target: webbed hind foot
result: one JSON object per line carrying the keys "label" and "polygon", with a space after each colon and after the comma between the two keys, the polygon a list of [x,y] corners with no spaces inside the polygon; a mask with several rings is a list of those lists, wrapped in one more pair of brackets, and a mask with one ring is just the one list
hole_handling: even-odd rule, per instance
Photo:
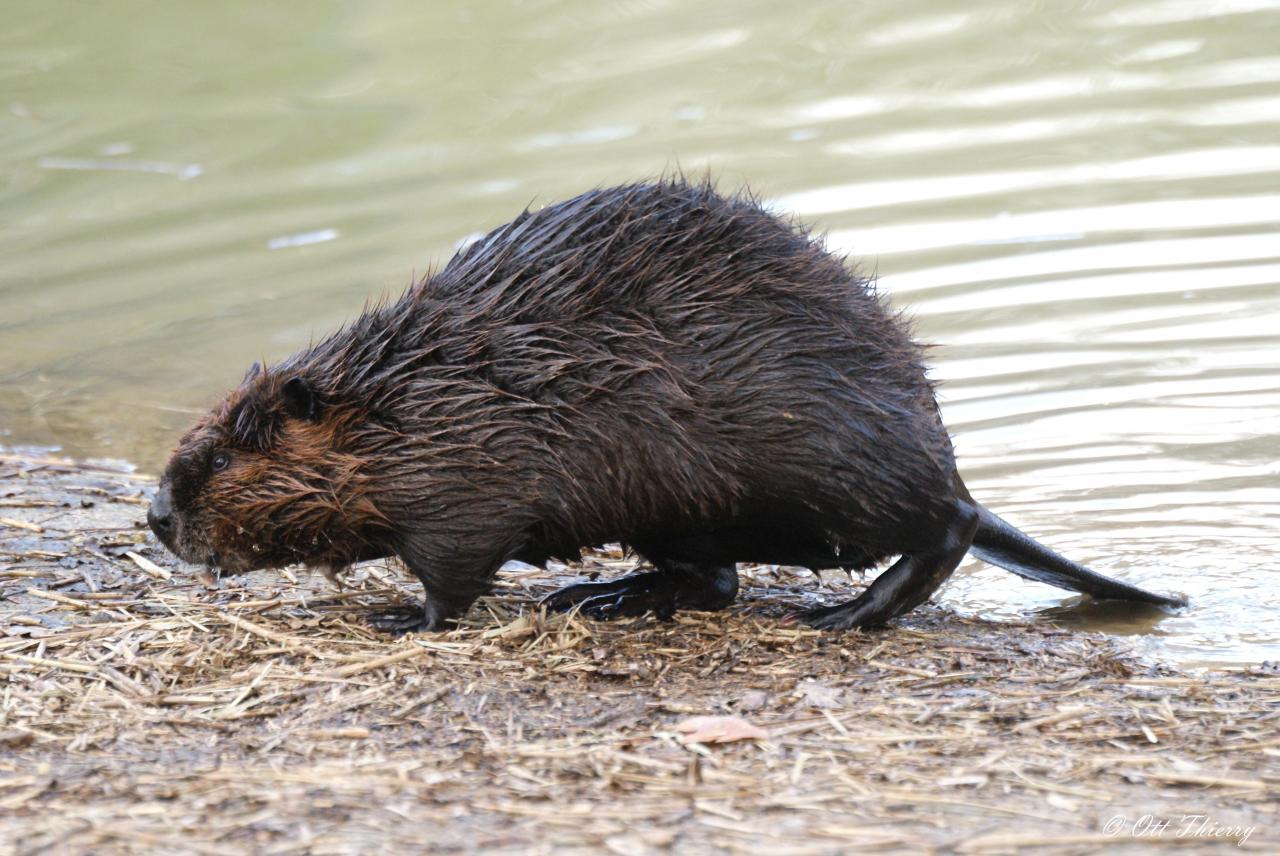
{"label": "webbed hind foot", "polygon": [[901,556],[891,567],[875,579],[862,594],[847,603],[809,610],[798,614],[797,618],[818,629],[838,630],[880,626],[925,602],[955,570],[969,548],[978,525],[978,513],[970,503],[958,502],[956,515],[948,526],[940,543],[935,548]]}
{"label": "webbed hind foot", "polygon": [[541,603],[550,610],[565,611],[577,606],[582,615],[599,620],[636,616],[651,612],[661,619],[670,619],[678,609],[717,610],[729,605],[736,596],[738,585],[736,565],[708,565],[667,560],[655,560],[656,571],[634,574],[610,581],[574,584],[547,596]]}
{"label": "webbed hind foot", "polygon": [[675,590],[659,571],[636,574],[605,582],[583,583],[567,586],[543,599],[542,605],[553,611],[567,611],[576,606],[582,615],[594,619],[601,620],[642,615],[651,611],[661,619],[670,618],[676,610]]}

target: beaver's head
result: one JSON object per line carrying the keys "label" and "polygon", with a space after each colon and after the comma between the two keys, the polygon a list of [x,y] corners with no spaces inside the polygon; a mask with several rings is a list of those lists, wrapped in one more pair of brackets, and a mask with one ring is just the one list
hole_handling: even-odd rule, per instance
{"label": "beaver's head", "polygon": [[302,563],[326,569],[342,568],[357,560],[389,553],[378,546],[387,536],[386,521],[367,493],[368,475],[360,450],[362,415],[359,410],[326,398],[306,376],[283,369],[263,371],[255,364],[238,388],[184,436],[166,468],[147,520],[158,538],[180,558],[231,573]]}

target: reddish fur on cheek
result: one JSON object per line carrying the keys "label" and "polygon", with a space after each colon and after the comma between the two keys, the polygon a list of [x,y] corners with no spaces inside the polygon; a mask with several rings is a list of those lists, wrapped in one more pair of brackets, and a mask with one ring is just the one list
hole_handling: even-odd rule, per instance
{"label": "reddish fur on cheek", "polygon": [[280,433],[271,454],[237,453],[229,469],[211,476],[204,492],[212,520],[208,530],[214,547],[222,555],[241,558],[243,564],[260,567],[300,562],[340,565],[355,561],[372,539],[388,531],[387,521],[369,497],[359,457],[338,451],[340,421],[328,420],[318,423],[288,423]]}

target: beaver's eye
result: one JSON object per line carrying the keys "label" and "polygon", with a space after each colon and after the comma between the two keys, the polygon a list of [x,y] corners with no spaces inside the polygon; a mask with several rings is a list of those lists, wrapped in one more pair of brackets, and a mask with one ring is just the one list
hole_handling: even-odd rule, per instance
{"label": "beaver's eye", "polygon": [[213,472],[217,472],[226,468],[230,462],[230,455],[225,452],[216,452],[211,459],[211,467]]}

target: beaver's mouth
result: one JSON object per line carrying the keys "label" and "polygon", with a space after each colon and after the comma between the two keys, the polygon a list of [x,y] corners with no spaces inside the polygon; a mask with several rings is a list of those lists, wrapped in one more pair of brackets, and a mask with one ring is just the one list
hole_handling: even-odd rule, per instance
{"label": "beaver's mouth", "polygon": [[190,565],[202,566],[212,578],[235,575],[269,566],[265,556],[256,546],[244,547],[233,539],[220,539],[207,527],[165,507],[163,519],[156,515],[151,515],[161,521],[159,526],[152,520],[152,528],[160,542],[180,560]]}
{"label": "beaver's mouth", "polygon": [[194,565],[207,564],[213,557],[198,546],[193,546],[187,543],[183,537],[184,533],[176,533],[167,537],[160,535],[159,540],[176,558],[185,563]]}
{"label": "beaver's mouth", "polygon": [[205,562],[209,570],[215,577],[232,576],[242,574],[262,567],[233,553],[221,552],[211,550]]}
{"label": "beaver's mouth", "polygon": [[217,588],[223,578],[237,576],[259,568],[242,563],[226,553],[207,549],[203,553],[203,561],[190,563],[201,566],[196,576],[198,580],[208,587]]}

